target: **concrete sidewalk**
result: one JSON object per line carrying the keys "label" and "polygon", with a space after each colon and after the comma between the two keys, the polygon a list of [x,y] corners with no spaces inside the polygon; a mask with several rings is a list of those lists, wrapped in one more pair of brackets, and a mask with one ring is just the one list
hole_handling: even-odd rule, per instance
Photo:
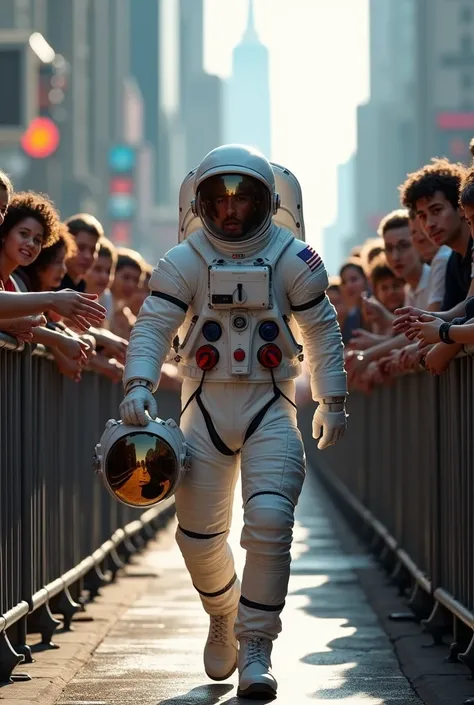
{"label": "concrete sidewalk", "polygon": [[[356,571],[375,571],[371,561],[362,548],[346,554],[342,549],[333,508],[324,496],[315,480],[310,475],[298,510],[290,589],[283,617],[284,631],[274,648],[274,672],[280,684],[278,702],[294,705],[319,705],[335,699],[346,705],[423,705],[401,672],[389,638],[381,627],[360,586]],[[214,684],[203,673],[202,650],[207,635],[208,619],[192,586],[177,548],[171,543],[167,546],[154,546],[147,556],[147,563],[161,576],[149,581],[146,591],[122,616],[96,651],[93,657],[67,686],[58,701],[58,705],[102,705],[130,703],[148,705],[239,705],[245,701],[235,697],[236,675],[226,684]],[[242,553],[238,545],[240,514],[238,510],[235,516],[233,537],[239,569],[242,564]]]}

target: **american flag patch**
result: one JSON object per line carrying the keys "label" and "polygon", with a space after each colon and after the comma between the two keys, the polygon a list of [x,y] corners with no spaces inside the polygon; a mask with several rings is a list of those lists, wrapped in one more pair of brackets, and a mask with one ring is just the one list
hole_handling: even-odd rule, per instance
{"label": "american flag patch", "polygon": [[318,254],[311,246],[307,246],[307,247],[298,253],[297,256],[301,259],[307,264],[311,271],[315,271],[322,262],[321,258]]}

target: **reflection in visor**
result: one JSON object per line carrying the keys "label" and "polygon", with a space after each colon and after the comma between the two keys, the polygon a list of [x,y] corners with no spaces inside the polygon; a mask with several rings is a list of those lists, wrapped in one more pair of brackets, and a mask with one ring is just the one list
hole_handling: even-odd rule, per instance
{"label": "reflection in visor", "polygon": [[197,196],[197,205],[199,214],[207,229],[214,235],[220,239],[227,240],[247,240],[257,233],[267,220],[271,211],[271,197],[269,189],[258,179],[246,175],[234,174],[225,174],[210,177],[202,182],[198,189]]}
{"label": "reflection in visor", "polygon": [[176,458],[172,449],[166,442],[154,435],[141,432],[136,432],[123,437],[113,445],[106,459],[105,477],[111,489],[119,499],[133,506],[145,506],[154,504],[166,498],[172,487],[178,471]]}

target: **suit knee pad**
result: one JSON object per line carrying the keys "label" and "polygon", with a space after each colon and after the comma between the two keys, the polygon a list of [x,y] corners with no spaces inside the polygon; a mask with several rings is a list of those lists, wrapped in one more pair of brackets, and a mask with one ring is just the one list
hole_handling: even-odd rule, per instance
{"label": "suit knee pad", "polygon": [[291,546],[294,521],[294,506],[285,496],[274,493],[262,493],[252,496],[247,502],[244,509],[244,526],[241,537],[241,546],[250,553],[268,556],[283,556],[287,554]]}

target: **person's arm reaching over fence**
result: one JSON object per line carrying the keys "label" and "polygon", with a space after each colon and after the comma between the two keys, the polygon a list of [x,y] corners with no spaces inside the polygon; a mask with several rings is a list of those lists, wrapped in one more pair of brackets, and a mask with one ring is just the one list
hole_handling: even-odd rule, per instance
{"label": "person's arm reaching over fence", "polygon": [[82,330],[87,330],[91,324],[97,324],[105,318],[106,310],[96,300],[98,296],[91,294],[82,294],[66,289],[58,292],[18,293],[0,291],[0,318],[13,318],[41,314],[45,311],[51,310],[66,318],[70,319]]}

